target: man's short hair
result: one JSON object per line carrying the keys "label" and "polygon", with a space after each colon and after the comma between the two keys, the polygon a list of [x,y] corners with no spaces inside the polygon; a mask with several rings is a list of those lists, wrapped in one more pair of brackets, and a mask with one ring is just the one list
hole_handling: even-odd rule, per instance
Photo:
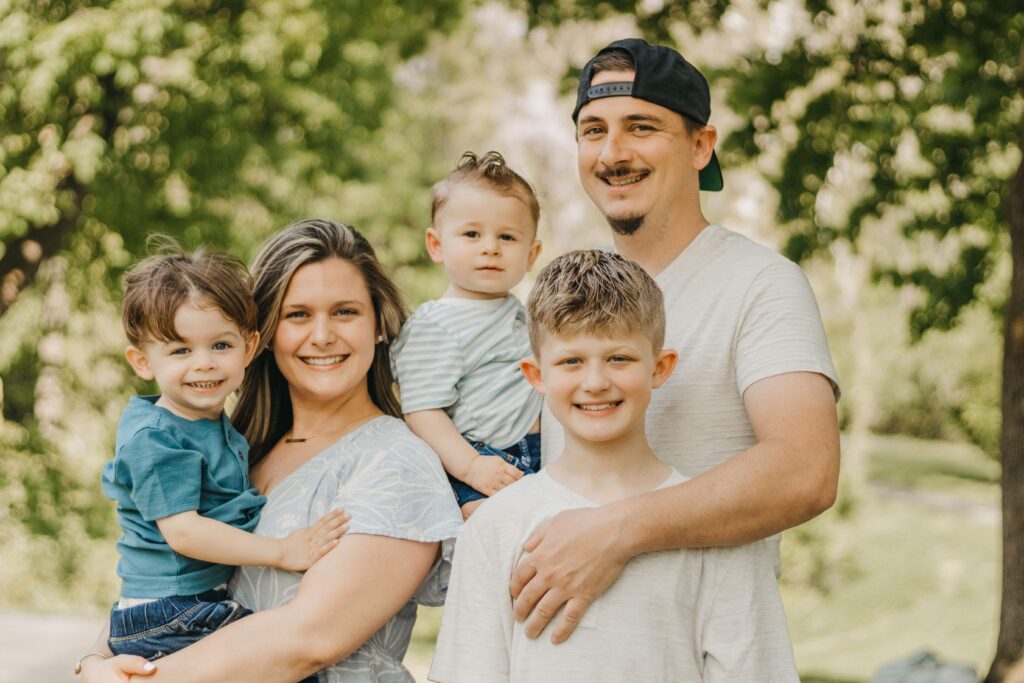
{"label": "man's short hair", "polygon": [[539,219],[540,209],[538,200],[532,186],[519,174],[509,167],[501,154],[495,151],[490,151],[479,157],[475,154],[467,151],[461,157],[455,169],[445,178],[434,185],[431,191],[431,222],[447,202],[453,189],[460,184],[473,184],[493,190],[502,195],[516,198],[523,202],[529,210],[536,230]]}
{"label": "man's short hair", "polygon": [[565,336],[580,334],[599,336],[628,335],[640,332],[648,337],[657,352],[663,347],[665,332],[665,312],[662,292],[651,276],[638,264],[615,253],[598,250],[578,250],[562,255],[554,260],[541,271],[528,299],[529,336],[533,352],[537,355],[544,334]]}
{"label": "man's short hair", "polygon": [[244,264],[234,256],[200,249],[188,255],[172,239],[158,236],[155,240],[156,252],[133,267],[124,277],[124,298],[122,306],[122,321],[128,341],[137,348],[150,341],[180,341],[180,336],[174,326],[174,318],[181,305],[192,301],[198,308],[213,307],[238,326],[243,335],[250,335],[257,328],[257,311],[252,295],[250,276]]}
{"label": "man's short hair", "polygon": [[[628,51],[621,49],[611,49],[594,58],[591,78],[604,71],[635,71],[636,67],[632,56]],[[686,132],[691,136],[702,130],[704,126],[680,113]]]}

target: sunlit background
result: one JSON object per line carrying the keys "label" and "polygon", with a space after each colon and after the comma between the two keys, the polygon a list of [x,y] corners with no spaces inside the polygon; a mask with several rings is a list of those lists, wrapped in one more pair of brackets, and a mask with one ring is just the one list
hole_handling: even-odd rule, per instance
{"label": "sunlit background", "polygon": [[[129,375],[118,312],[121,274],[143,254],[149,233],[171,233],[189,246],[213,244],[249,259],[266,236],[297,218],[319,216],[350,222],[366,234],[413,305],[442,293],[444,277],[422,248],[430,185],[448,172],[463,151],[498,150],[537,187],[542,206],[542,264],[566,250],[610,243],[608,227],[578,186],[571,114],[578,70],[597,49],[618,38],[637,35],[675,45],[709,76],[726,190],[702,196],[707,217],[801,261],[817,296],[843,387],[844,469],[840,501],[826,515],[785,535],[781,578],[797,660],[805,682],[866,683],[883,664],[926,650],[985,675],[995,655],[1000,605],[1000,441],[1004,314],[1012,271],[1005,204],[1018,166],[1024,105],[1019,84],[1024,10],[1010,0],[807,0],[512,2],[361,0],[236,2],[125,0],[102,3],[7,0],[0,2],[0,380],[0,642],[7,641],[0,681],[65,680],[117,592],[114,506],[101,495],[98,472],[111,453],[117,417],[130,394],[150,390]],[[439,613],[425,610],[408,660],[418,677],[426,673]],[[16,645],[41,622],[67,651]]]}

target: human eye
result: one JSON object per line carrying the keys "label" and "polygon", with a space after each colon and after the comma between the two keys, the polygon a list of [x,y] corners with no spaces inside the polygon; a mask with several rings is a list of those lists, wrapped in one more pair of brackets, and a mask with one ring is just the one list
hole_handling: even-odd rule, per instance
{"label": "human eye", "polygon": [[604,133],[604,128],[600,126],[594,125],[589,125],[583,127],[581,131],[581,136],[587,138],[591,138],[596,137]]}
{"label": "human eye", "polygon": [[627,363],[633,359],[628,356],[620,354],[616,354],[609,357],[609,361],[612,363]]}
{"label": "human eye", "polygon": [[480,235],[479,231],[475,230],[467,230],[462,234],[466,237],[473,239],[479,237]]}
{"label": "human eye", "polygon": [[559,361],[559,365],[567,366],[571,367],[581,365],[582,361],[579,357],[569,357]]}
{"label": "human eye", "polygon": [[307,317],[308,314],[304,311],[300,310],[292,310],[284,314],[284,319],[299,319]]}
{"label": "human eye", "polygon": [[355,309],[350,307],[340,307],[334,311],[334,316],[351,316],[358,315],[359,312]]}
{"label": "human eye", "polygon": [[169,355],[185,355],[189,353],[189,349],[186,347],[174,347],[169,351]]}
{"label": "human eye", "polygon": [[212,348],[217,351],[229,350],[234,347],[231,343],[224,341],[218,341],[213,344]]}
{"label": "human eye", "polygon": [[516,235],[506,233],[501,235],[500,235],[499,239],[506,241],[516,241],[517,239]]}

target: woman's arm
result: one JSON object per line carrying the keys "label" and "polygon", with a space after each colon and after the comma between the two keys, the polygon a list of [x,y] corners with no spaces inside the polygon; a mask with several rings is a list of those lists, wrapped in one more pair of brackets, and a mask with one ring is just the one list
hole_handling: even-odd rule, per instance
{"label": "woman's arm", "polygon": [[180,652],[160,659],[157,672],[145,682],[186,681],[193,683],[218,683],[260,681],[264,683],[290,683],[343,659],[356,650],[406,604],[427,575],[437,555],[439,544],[414,542],[389,537],[350,533],[341,538],[339,545],[305,573],[294,600],[282,606],[253,614],[233,623]]}

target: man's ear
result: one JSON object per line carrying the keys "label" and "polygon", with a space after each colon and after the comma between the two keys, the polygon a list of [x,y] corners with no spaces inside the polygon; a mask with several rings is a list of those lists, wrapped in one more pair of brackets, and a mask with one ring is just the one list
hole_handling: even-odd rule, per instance
{"label": "man's ear", "polygon": [[425,234],[425,242],[428,253],[434,263],[443,264],[443,255],[440,234],[434,227],[428,227]]}
{"label": "man's ear", "polygon": [[672,349],[662,349],[659,353],[656,359],[652,376],[652,388],[657,388],[667,381],[674,371],[677,365],[678,359],[678,353]]}
{"label": "man's ear", "polygon": [[524,376],[534,389],[542,394],[546,393],[541,374],[541,370],[538,361],[533,357],[528,357],[520,360],[520,367]]}
{"label": "man's ear", "polygon": [[537,258],[541,252],[542,248],[542,244],[540,240],[536,240],[531,244],[528,259],[528,269],[532,267]]}
{"label": "man's ear", "polygon": [[695,134],[695,147],[694,151],[693,164],[696,169],[701,170],[709,164],[718,136],[717,130],[713,124],[708,124]]}
{"label": "man's ear", "polygon": [[252,333],[245,342],[245,365],[247,368],[252,361],[259,347],[260,335],[259,331],[253,331]]}
{"label": "man's ear", "polygon": [[129,345],[125,350],[125,356],[128,362],[138,376],[145,380],[154,380],[154,374],[150,366],[148,358],[144,351],[133,345]]}

